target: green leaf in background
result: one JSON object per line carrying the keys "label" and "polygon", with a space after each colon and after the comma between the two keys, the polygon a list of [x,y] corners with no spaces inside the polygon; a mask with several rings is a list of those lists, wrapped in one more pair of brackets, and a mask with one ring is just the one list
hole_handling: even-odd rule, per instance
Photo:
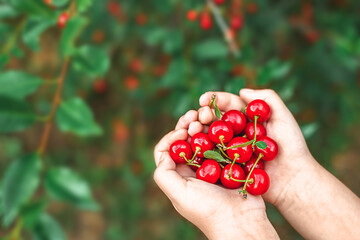
{"label": "green leaf in background", "polygon": [[246,81],[244,77],[238,77],[230,80],[225,86],[225,91],[228,92],[238,95],[240,90],[246,86]]}
{"label": "green leaf in background", "polygon": [[1,204],[4,211],[3,216],[3,222],[4,226],[9,226],[12,222],[19,212],[20,208],[28,201],[35,191],[39,183],[39,174],[41,166],[41,160],[37,154],[31,154],[18,159],[13,161],[5,173],[4,177],[2,181],[3,183],[2,194],[3,196]]}
{"label": "green leaf in background", "polygon": [[38,201],[28,204],[21,209],[21,211],[20,215],[22,216],[23,224],[26,229],[32,229],[38,222],[41,216],[45,210],[46,206],[46,202],[45,200],[42,200]]}
{"label": "green leaf in background", "polygon": [[55,24],[56,21],[53,19],[49,20],[41,18],[39,19],[31,19],[27,21],[24,29],[22,33],[22,38],[25,44],[26,44],[34,51],[39,51],[40,49],[39,42],[39,38],[40,36],[46,29]]}
{"label": "green leaf in background", "polygon": [[305,139],[309,139],[310,138],[315,134],[319,127],[318,123],[315,122],[313,123],[306,124],[301,126],[301,129]]}
{"label": "green leaf in background", "polygon": [[184,39],[183,38],[183,34],[181,31],[177,30],[170,31],[168,36],[165,40],[163,47],[164,52],[169,53],[169,54],[174,53],[180,50],[183,46]]}
{"label": "green leaf in background", "polygon": [[220,59],[226,57],[228,54],[228,48],[223,40],[219,39],[210,39],[196,45],[195,44],[194,50],[194,54],[196,58],[201,60]]}
{"label": "green leaf in background", "polygon": [[82,137],[91,136],[97,136],[102,134],[102,130],[98,124],[94,121],[94,117],[92,111],[84,101],[80,98],[76,97],[62,102],[59,107],[56,113],[56,120],[57,124],[61,131],[66,132],[71,132],[77,135]]}
{"label": "green leaf in background", "polygon": [[280,61],[277,59],[272,59],[263,66],[260,70],[257,78],[257,82],[261,87],[270,83],[274,80],[278,80],[286,76],[290,71],[292,66],[290,62],[286,62]]}
{"label": "green leaf in background", "polygon": [[32,230],[33,240],[65,240],[66,236],[64,232],[61,227],[54,218],[49,215],[45,213],[43,213],[40,217],[38,222],[33,231]]}
{"label": "green leaf in background", "polygon": [[70,0],[52,0],[51,4],[57,7],[63,7],[67,4],[68,4]]}
{"label": "green leaf in background", "polygon": [[82,209],[93,210],[98,210],[99,206],[94,200],[92,196],[91,190],[87,182],[82,178],[75,172],[68,168],[62,167],[60,168],[54,168],[47,172],[45,179],[45,187],[48,194],[52,197],[57,200],[64,201],[72,204]]}
{"label": "green leaf in background", "polygon": [[7,2],[11,5],[17,10],[30,15],[37,16],[45,16],[50,17],[53,13],[52,9],[47,6],[44,2],[45,1],[37,0],[7,0]]}
{"label": "green leaf in background", "polygon": [[224,157],[219,153],[215,151],[207,150],[209,151],[204,152],[204,157],[208,159],[212,159],[217,161],[218,162],[228,162],[228,160],[224,159]]}
{"label": "green leaf in background", "polygon": [[258,141],[257,143],[256,141],[256,146],[260,149],[266,149],[267,148],[267,144],[263,141]]}
{"label": "green leaf in background", "polygon": [[16,71],[8,71],[0,73],[0,96],[5,96],[16,99],[22,99],[35,92],[44,82],[41,78],[28,74],[24,72]]}
{"label": "green leaf in background", "polygon": [[0,133],[4,133],[15,132],[23,130],[27,128],[33,124],[36,120],[36,116],[30,107],[26,102],[10,98],[4,96],[0,96]]}
{"label": "green leaf in background", "polygon": [[94,0],[76,0],[76,2],[77,8],[80,13],[84,12],[90,7],[91,7],[92,4]]}
{"label": "green leaf in background", "polygon": [[64,30],[63,30],[60,42],[59,48],[63,55],[67,56],[71,55],[76,52],[75,45],[75,41],[78,36],[85,26],[87,22],[86,18],[80,17],[73,17],[68,21]]}
{"label": "green leaf in background", "polygon": [[186,62],[182,59],[174,59],[171,63],[166,74],[161,79],[160,83],[162,87],[175,87],[183,85],[185,80],[186,80],[184,77],[187,70],[187,66]]}
{"label": "green leaf in background", "polygon": [[81,47],[76,51],[76,52],[75,56],[73,60],[73,65],[76,70],[87,74],[87,75],[96,77],[97,76],[103,76],[108,70],[110,66],[110,60],[107,53],[104,49],[98,47],[86,45]]}
{"label": "green leaf in background", "polygon": [[18,13],[14,8],[9,5],[3,4],[5,5],[0,5],[0,19],[12,18],[17,16],[18,14]]}
{"label": "green leaf in background", "polygon": [[152,46],[156,45],[160,43],[167,38],[168,34],[168,30],[166,28],[160,27],[156,27],[158,28],[151,29],[145,36],[145,41],[148,45]]}

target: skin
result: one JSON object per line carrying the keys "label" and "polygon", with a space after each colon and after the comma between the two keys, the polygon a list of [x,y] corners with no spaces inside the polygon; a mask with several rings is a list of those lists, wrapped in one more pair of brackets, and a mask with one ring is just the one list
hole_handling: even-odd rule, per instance
{"label": "skin", "polygon": [[197,118],[197,114],[191,111],[181,118],[175,130],[167,134],[157,145],[154,152],[155,162],[157,167],[154,174],[154,180],[170,200],[177,211],[184,217],[195,225],[210,239],[279,239],[277,234],[266,215],[264,202],[261,196],[251,196],[245,201],[240,197],[237,191],[228,189],[196,179],[195,174],[187,165],[176,165],[170,157],[168,150],[173,141],[187,139],[189,135],[195,134],[202,127],[197,123],[191,117]]}
{"label": "skin", "polygon": [[[216,93],[218,106],[221,110],[240,109],[254,99],[262,99],[266,101],[272,110],[272,117],[266,124],[267,134],[277,142],[279,147],[279,153],[276,159],[270,162],[266,162],[265,168],[271,180],[271,184],[267,193],[263,196],[264,200],[274,205],[293,227],[306,239],[360,239],[360,199],[335,177],[326,170],[314,159],[309,151],[301,131],[295,119],[277,94],[271,90],[258,90],[242,89],[239,96],[227,93]],[[198,119],[194,118],[193,121],[198,121],[202,124],[207,124],[214,119],[212,112],[207,106],[214,93],[208,92],[201,96],[200,101],[201,109],[199,109]]]}
{"label": "skin", "polygon": [[[219,108],[224,112],[233,109],[240,109],[256,98],[266,100],[272,110],[272,117],[265,125],[268,136],[274,139],[279,145],[279,153],[276,159],[266,163],[265,169],[271,180],[270,188],[265,195],[256,197],[249,195],[247,201],[238,196],[237,190],[230,190],[195,179],[194,174],[187,165],[176,165],[169,156],[168,150],[171,143],[179,139],[185,140],[197,133],[208,129],[207,125],[217,119],[208,105],[214,92],[208,92],[202,95],[199,101],[202,107],[197,111],[191,110],[180,118],[175,130],[164,137],[155,148],[155,160],[157,168],[154,174],[155,181],[172,202],[177,211],[200,229],[210,239],[239,239],[239,235],[245,239],[279,239],[266,215],[265,210],[264,200],[274,205],[295,229],[306,239],[360,239],[360,199],[338,180],[321,166],[312,156],[308,149],[300,129],[294,118],[276,93],[271,90],[257,90],[243,89],[238,96],[233,94],[216,92],[216,101]],[[225,221],[229,224],[219,224]],[[223,203],[219,209],[219,202]]]}

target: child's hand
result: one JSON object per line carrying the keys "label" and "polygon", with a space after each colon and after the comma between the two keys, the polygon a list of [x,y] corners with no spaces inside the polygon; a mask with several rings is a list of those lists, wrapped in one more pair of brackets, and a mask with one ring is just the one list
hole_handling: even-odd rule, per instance
{"label": "child's hand", "polygon": [[198,113],[195,111],[190,111],[179,120],[175,130],[166,135],[157,145],[154,152],[155,161],[157,168],[154,174],[155,181],[171,201],[175,208],[179,213],[198,227],[210,239],[278,239],[277,234],[266,216],[264,200],[259,196],[253,196],[249,195],[247,200],[243,199],[237,190],[231,190],[196,179],[193,171],[188,165],[176,165],[170,157],[168,150],[171,144],[177,140],[186,140],[191,135],[193,135],[203,130],[203,126],[198,120]]}
{"label": "child's hand", "polygon": [[265,164],[265,171],[269,174],[271,182],[270,187],[267,193],[263,195],[264,199],[274,205],[279,204],[286,195],[288,188],[302,187],[304,183],[304,179],[299,179],[296,176],[307,169],[313,159],[312,159],[301,131],[295,119],[277,94],[271,90],[256,90],[244,89],[240,91],[240,97],[233,94],[222,92],[207,92],[200,97],[200,104],[202,107],[199,111],[199,121],[203,124],[208,124],[214,120],[215,116],[208,106],[211,100],[211,95],[216,94],[216,102],[219,108],[224,112],[233,109],[240,110],[253,100],[258,99],[262,99],[266,101],[272,110],[272,115],[269,121],[265,124],[267,131],[267,135],[272,138],[278,143],[279,149],[279,153],[276,159]]}

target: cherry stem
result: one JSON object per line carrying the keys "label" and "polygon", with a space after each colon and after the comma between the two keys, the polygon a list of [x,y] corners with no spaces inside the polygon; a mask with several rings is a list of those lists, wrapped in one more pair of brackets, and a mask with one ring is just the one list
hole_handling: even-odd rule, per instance
{"label": "cherry stem", "polygon": [[220,138],[219,139],[224,150],[225,148],[226,150],[226,147],[224,143],[223,142],[224,136],[222,135],[218,137]]}
{"label": "cherry stem", "polygon": [[213,94],[211,98],[211,100],[209,106],[211,108],[214,103],[215,106],[214,102],[215,103],[216,94]]}
{"label": "cherry stem", "polygon": [[[244,182],[245,184],[246,180],[242,180],[236,179],[231,176],[229,178],[234,181],[237,182]],[[251,184],[253,184],[254,180],[253,178],[250,178],[248,182]]]}
{"label": "cherry stem", "polygon": [[185,164],[187,165],[194,166],[200,168],[201,166],[200,165],[189,162]]}
{"label": "cherry stem", "polygon": [[[244,199],[248,198],[247,197],[247,193],[246,190],[247,184],[249,181],[250,176],[255,168],[257,164],[263,156],[263,155],[264,154],[260,153],[256,161],[250,171],[245,181],[244,186],[242,191]],[[250,184],[252,184],[251,182]]]}
{"label": "cherry stem", "polygon": [[187,163],[191,163],[192,160],[188,160],[186,157],[186,154],[183,152],[182,152],[178,155],[181,157],[185,159]]}
{"label": "cherry stem", "polygon": [[257,121],[259,117],[260,116],[255,116],[254,119],[254,123],[255,133],[253,141],[252,147],[254,150],[255,142],[256,144],[257,130]]}
{"label": "cherry stem", "polygon": [[235,156],[234,160],[233,160],[228,173],[228,176],[231,180],[231,174],[232,168],[235,162],[235,160],[239,157],[239,153],[238,155],[237,153],[233,155]]}
{"label": "cherry stem", "polygon": [[251,140],[242,144],[236,145],[234,145],[230,147],[226,147],[226,151],[228,149],[238,148],[245,147],[253,143],[254,141],[255,140]]}
{"label": "cherry stem", "polygon": [[197,154],[197,153],[201,151],[201,149],[198,145],[196,148],[196,150],[190,161],[191,162],[192,162]]}
{"label": "cherry stem", "polygon": [[[222,146],[220,144],[216,146],[218,147],[218,148],[221,152],[226,158],[231,159],[224,151]],[[228,161],[227,163],[229,163]]]}

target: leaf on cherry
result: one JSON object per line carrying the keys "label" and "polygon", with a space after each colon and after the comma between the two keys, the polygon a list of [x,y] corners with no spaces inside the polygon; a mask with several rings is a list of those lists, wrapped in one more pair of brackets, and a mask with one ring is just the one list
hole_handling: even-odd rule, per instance
{"label": "leaf on cherry", "polygon": [[267,144],[263,141],[258,141],[257,143],[256,141],[256,146],[260,149],[266,149],[267,148]]}
{"label": "leaf on cherry", "polygon": [[216,117],[220,119],[222,116],[222,114],[215,101],[213,103],[215,109],[215,113]]}
{"label": "leaf on cherry", "polygon": [[209,150],[205,152],[204,153],[204,157],[208,159],[212,159],[218,162],[227,162],[227,160],[219,153],[215,151]]}

